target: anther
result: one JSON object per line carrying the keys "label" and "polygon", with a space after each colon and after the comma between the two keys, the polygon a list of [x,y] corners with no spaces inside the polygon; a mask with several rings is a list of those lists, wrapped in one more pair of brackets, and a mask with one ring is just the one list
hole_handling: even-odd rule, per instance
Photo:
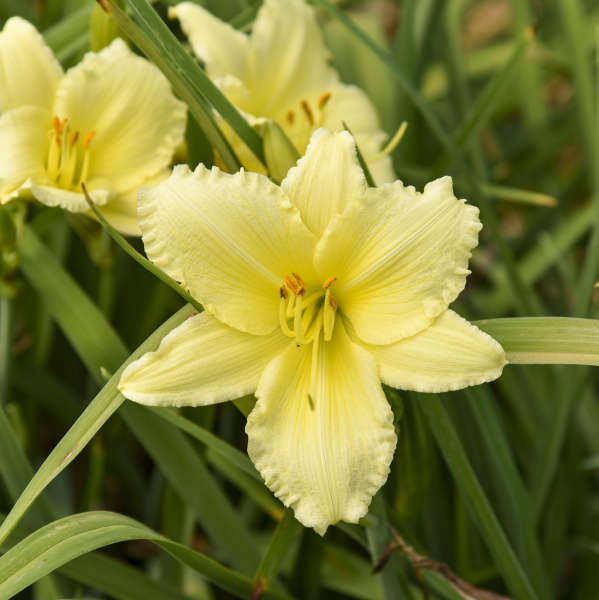
{"label": "anther", "polygon": [[286,299],[288,298],[288,294],[286,289],[284,285],[282,286],[279,287],[280,296],[282,299]]}
{"label": "anther", "polygon": [[92,131],[87,134],[83,140],[82,145],[84,149],[87,149],[94,137],[95,137],[96,133],[95,131]]}
{"label": "anther", "polygon": [[79,137],[79,133],[80,132],[76,131],[72,134],[70,141],[70,145],[72,148],[77,141]]}
{"label": "anther", "polygon": [[331,277],[329,277],[323,284],[322,288],[326,291],[332,284],[338,278],[335,276]]}
{"label": "anther", "polygon": [[320,110],[324,110],[323,109],[330,99],[331,97],[331,92],[327,92],[323,94],[319,97],[318,103],[318,107]]}
{"label": "anther", "polygon": [[309,106],[307,101],[306,100],[302,100],[300,104],[309,121],[310,125],[314,125],[314,117],[312,111]]}
{"label": "anther", "polygon": [[293,111],[291,110],[290,109],[286,115],[286,119],[287,121],[291,126],[294,122],[295,116]]}
{"label": "anther", "polygon": [[300,294],[301,290],[297,283],[291,279],[291,277],[287,275],[284,280],[286,285],[296,296]]}
{"label": "anther", "polygon": [[300,287],[300,288],[305,289],[305,284],[302,278],[295,272],[292,273]]}

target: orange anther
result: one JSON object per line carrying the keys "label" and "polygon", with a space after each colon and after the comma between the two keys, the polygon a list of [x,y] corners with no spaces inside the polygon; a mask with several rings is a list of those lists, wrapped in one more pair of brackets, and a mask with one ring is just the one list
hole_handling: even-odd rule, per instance
{"label": "orange anther", "polygon": [[290,276],[285,276],[285,284],[295,295],[299,295],[299,288],[295,281],[292,280]]}
{"label": "orange anther", "polygon": [[323,286],[322,286],[324,290],[327,290],[337,278],[336,276],[332,276],[334,277],[329,277],[323,284]]}
{"label": "orange anther", "polygon": [[67,123],[67,118],[65,118],[60,121],[59,128],[59,133],[62,133]]}
{"label": "orange anther", "polygon": [[302,278],[295,272],[292,273],[300,287],[303,288],[305,288],[305,284]]}
{"label": "orange anther", "polygon": [[71,146],[75,146],[74,145],[77,141],[79,137],[79,133],[80,132],[76,131],[71,135],[70,144]]}
{"label": "orange anther", "polygon": [[60,122],[57,116],[54,116],[52,119],[52,124],[54,131],[57,134],[55,135],[59,135],[60,131]]}
{"label": "orange anther", "polygon": [[286,299],[288,298],[288,294],[286,289],[284,285],[282,286],[280,286],[279,290],[281,298]]}
{"label": "orange anther", "polygon": [[295,116],[293,111],[291,110],[289,110],[286,115],[286,119],[289,124],[292,125],[294,122]]}
{"label": "orange anther", "polygon": [[300,104],[307,117],[310,124],[311,125],[315,124],[314,123],[314,119],[312,111],[309,106],[307,101],[306,100],[302,100]]}
{"label": "orange anther", "polygon": [[95,137],[96,133],[95,131],[90,131],[85,137],[82,144],[84,149],[87,149],[93,138]]}
{"label": "orange anther", "polygon": [[321,111],[323,109],[331,97],[331,92],[327,92],[323,94],[319,97],[318,103],[318,107]]}

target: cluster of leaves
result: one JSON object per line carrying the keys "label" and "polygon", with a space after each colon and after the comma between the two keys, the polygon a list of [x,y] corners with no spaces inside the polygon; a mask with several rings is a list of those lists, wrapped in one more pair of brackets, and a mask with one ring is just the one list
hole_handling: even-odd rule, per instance
{"label": "cluster of leaves", "polygon": [[[3,508],[8,514],[1,527],[0,595],[55,599],[64,597],[161,598],[277,597],[394,599],[486,597],[479,587],[524,599],[599,597],[599,522],[598,518],[599,416],[596,375],[589,367],[510,366],[496,383],[440,396],[387,392],[400,426],[399,445],[389,479],[361,526],[335,526],[323,539],[299,526],[268,491],[243,451],[246,402],[177,412],[125,403],[115,388],[122,366],[150,348],[193,311],[176,293],[130,259],[97,225],[49,208],[30,207],[28,225],[22,226],[18,211],[4,219],[0,298],[0,470]],[[407,120],[409,128],[393,159],[400,179],[418,186],[446,172],[453,175],[458,193],[480,207],[485,228],[468,287],[457,309],[468,318],[551,315],[596,316],[592,293],[599,262],[599,197],[593,56],[599,11],[591,1],[545,2],[530,0],[413,0],[334,4],[316,0],[334,62],[345,81],[359,84],[373,98],[388,132]],[[187,137],[189,162],[211,164],[214,148],[231,171],[239,165],[211,116],[214,105],[260,158],[262,140],[231,109],[163,20],[169,1],[127,0],[123,9],[106,0],[123,34],[162,69],[192,114]],[[65,66],[75,64],[89,47],[89,19],[94,3],[86,0],[27,2],[1,0],[0,20],[18,13],[36,24]],[[518,356],[536,351],[551,337],[567,363],[572,353],[599,355],[587,322],[567,329],[542,319],[510,331],[496,322],[485,326]],[[250,28],[260,2],[213,0],[203,3],[223,19],[244,30]],[[117,542],[126,542],[99,554],[97,549]]]}

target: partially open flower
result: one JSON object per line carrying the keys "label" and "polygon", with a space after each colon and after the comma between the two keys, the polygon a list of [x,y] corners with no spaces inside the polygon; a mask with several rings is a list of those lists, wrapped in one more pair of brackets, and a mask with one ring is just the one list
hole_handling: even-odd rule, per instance
{"label": "partially open flower", "polygon": [[294,508],[297,519],[321,533],[338,520],[355,522],[365,514],[371,499],[386,479],[396,443],[392,412],[379,383],[419,391],[439,392],[478,384],[499,377],[506,360],[498,342],[447,308],[465,286],[469,257],[478,240],[478,210],[455,198],[449,176],[429,183],[421,194],[399,182],[368,189],[350,134],[317,130],[305,154],[278,187],[264,175],[243,172],[232,175],[199,167],[192,174],[186,166],[176,167],[170,178],[154,189],[139,192],[139,212],[144,244],[149,258],[188,289],[205,306],[205,312],[191,318],[164,338],[157,351],[145,355],[125,369],[119,385],[125,397],[148,405],[207,405],[255,393],[259,401],[247,419],[248,452],[269,487],[285,504]]}
{"label": "partially open flower", "polygon": [[60,206],[75,213],[89,210],[80,185],[84,182],[100,209],[116,228],[127,234],[139,234],[136,210],[136,191],[141,186],[160,182],[168,176],[168,167],[175,149],[183,139],[186,120],[186,107],[175,98],[166,79],[155,66],[132,52],[122,40],[116,39],[99,53],[88,53],[80,63],[65,73],[34,27],[22,19],[16,17],[8,20],[0,36],[0,202],[5,203],[14,198],[32,196],[48,206]]}
{"label": "partially open flower", "polygon": [[[208,74],[233,104],[243,112],[249,122],[257,124],[271,118],[280,125],[299,153],[303,155],[313,132],[320,127],[341,131],[344,120],[351,130],[377,184],[393,181],[394,177],[389,157],[381,152],[386,135],[381,129],[374,107],[364,92],[355,86],[342,84],[335,70],[328,65],[329,53],[326,48],[312,8],[302,0],[265,0],[258,13],[249,36],[221,21],[195,3],[183,2],[170,9],[169,14],[179,20],[197,56],[204,62]],[[222,128],[247,170],[264,172],[259,162],[231,129],[223,122]]]}

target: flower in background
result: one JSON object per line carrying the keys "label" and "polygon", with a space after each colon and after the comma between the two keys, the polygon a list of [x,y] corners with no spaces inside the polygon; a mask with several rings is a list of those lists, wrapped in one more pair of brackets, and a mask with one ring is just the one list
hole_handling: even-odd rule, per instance
{"label": "flower in background", "polygon": [[478,210],[455,198],[449,176],[430,182],[421,194],[398,181],[370,189],[358,162],[354,140],[347,132],[333,133],[321,129],[314,133],[306,153],[278,187],[261,173],[226,174],[217,169],[176,167],[169,179],[155,188],[139,193],[140,226],[147,255],[153,262],[186,287],[206,308],[166,336],[157,350],[143,356],[124,371],[118,387],[127,398],[147,405],[196,406],[212,404],[255,393],[258,400],[247,421],[248,453],[271,490],[294,511],[297,519],[322,534],[337,520],[357,522],[367,511],[371,498],[386,480],[396,443],[392,413],[379,382],[404,389],[439,393],[497,379],[506,361],[501,345],[447,307],[465,286],[471,249],[477,245],[479,228]]}
{"label": "flower in background", "polygon": [[0,202],[5,203],[16,197],[32,197],[49,206],[60,206],[72,212],[85,212],[89,209],[80,185],[84,182],[101,211],[116,228],[126,234],[139,235],[136,206],[136,191],[142,185],[152,185],[168,177],[168,167],[176,148],[183,139],[186,121],[186,107],[175,98],[166,79],[154,65],[134,54],[122,40],[117,39],[99,53],[88,53],[80,63],[65,73],[37,30],[25,20],[15,17],[7,21],[0,36]]}
{"label": "flower in background", "polygon": [[[193,2],[183,2],[170,9],[169,15],[178,19],[195,53],[205,64],[207,74],[235,106],[242,111],[249,122],[256,125],[270,118],[279,124],[302,156],[305,151],[311,134],[321,126],[335,131],[343,129],[343,121],[348,123],[376,183],[381,184],[395,179],[389,157],[381,151],[387,135],[381,130],[374,107],[364,92],[355,86],[342,84],[335,70],[328,65],[329,53],[326,48],[312,8],[302,0],[265,0],[258,13],[250,36],[235,29]],[[220,124],[242,163],[250,171],[264,172],[263,167],[227,124]]]}

